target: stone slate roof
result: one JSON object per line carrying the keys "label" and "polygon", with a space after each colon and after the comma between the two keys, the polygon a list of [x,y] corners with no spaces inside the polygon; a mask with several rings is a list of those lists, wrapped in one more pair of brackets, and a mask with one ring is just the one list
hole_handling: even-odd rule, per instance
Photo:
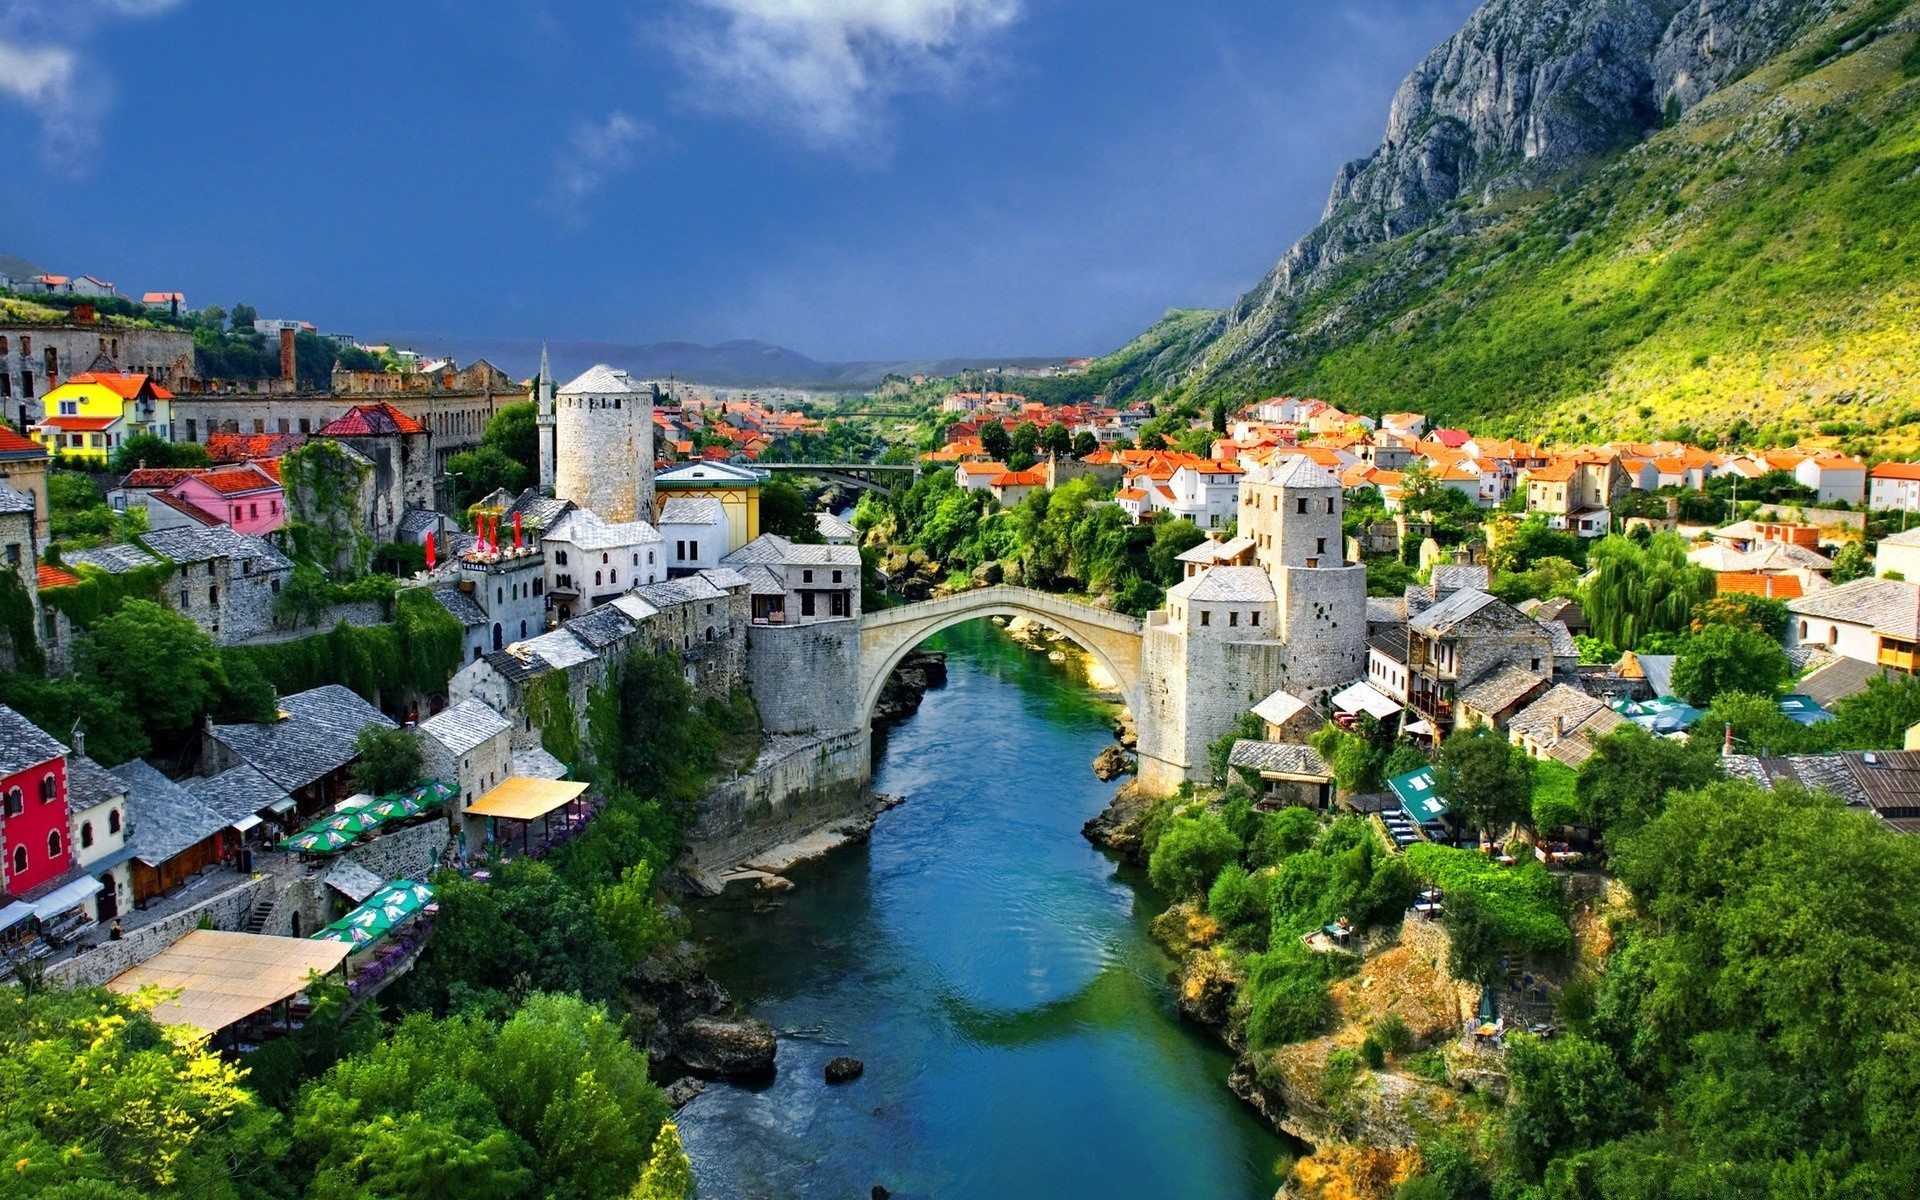
{"label": "stone slate roof", "polygon": [[1246,482],[1292,488],[1321,489],[1339,491],[1339,481],[1305,455],[1294,455],[1263,468],[1257,468],[1246,477]]}
{"label": "stone slate roof", "polygon": [[352,691],[336,683],[280,698],[279,707],[286,717],[273,723],[214,726],[213,737],[289,793],[308,785],[355,760],[354,742],[360,731],[370,725],[396,729],[397,724]]}
{"label": "stone slate roof", "polygon": [[726,593],[708,580],[698,575],[638,586],[634,591],[659,609],[663,609],[681,604],[725,598]]}
{"label": "stone slate roof", "polygon": [[1489,586],[1490,572],[1486,566],[1474,564],[1448,564],[1436,563],[1430,570],[1430,585],[1436,593],[1443,591],[1453,592],[1469,588],[1483,591]]}
{"label": "stone slate roof", "polygon": [[663,485],[671,487],[688,486],[726,486],[757,485],[764,481],[765,473],[751,468],[712,461],[702,461],[679,465],[657,474],[655,478],[656,489]]}
{"label": "stone slate roof", "polygon": [[1534,672],[1514,663],[1502,663],[1458,690],[1459,699],[1468,707],[1483,714],[1497,714],[1517,703],[1549,681],[1548,676]]}
{"label": "stone slate roof", "polygon": [[1371,597],[1366,598],[1366,619],[1370,625],[1388,625],[1405,622],[1408,616],[1406,599],[1402,597]]}
{"label": "stone slate roof", "polygon": [[527,655],[538,659],[552,669],[564,670],[594,660],[597,656],[589,647],[567,629],[563,628],[515,644],[504,652],[511,657]]}
{"label": "stone slate roof", "polygon": [[1866,690],[1871,679],[1877,676],[1890,679],[1894,677],[1891,669],[1845,657],[1831,661],[1808,674],[1798,684],[1796,690],[1806,695],[1823,708],[1831,709],[1836,703]]}
{"label": "stone slate roof", "polygon": [[11,708],[0,704],[0,776],[10,775],[64,756],[68,753],[68,748]]}
{"label": "stone slate roof", "polygon": [[1579,649],[1574,635],[1564,622],[1557,620],[1546,620],[1536,618],[1549,637],[1552,644],[1552,653],[1555,658],[1579,658]]}
{"label": "stone slate roof", "polygon": [[1369,649],[1378,652],[1391,661],[1404,665],[1408,660],[1408,630],[1402,626],[1384,630],[1368,639]]}
{"label": "stone slate roof", "polygon": [[1490,594],[1474,589],[1463,589],[1410,618],[1409,629],[1429,635],[1443,636],[1483,610],[1502,603]]}
{"label": "stone slate roof", "polygon": [[71,551],[63,553],[63,562],[70,566],[79,565],[92,566],[112,574],[126,573],[136,569],[160,565],[161,560],[135,545],[124,543],[104,546],[89,550]]}
{"label": "stone slate roof", "polygon": [[708,498],[673,497],[666,500],[661,509],[658,519],[660,525],[723,525],[728,521],[724,507],[719,501]]}
{"label": "stone slate roof", "polygon": [[135,858],[150,866],[158,866],[228,827],[229,819],[207,807],[191,792],[172,781],[144,761],[136,759],[111,769],[111,773],[127,785],[127,810],[134,830]]}
{"label": "stone slate roof", "polygon": [[1254,706],[1251,711],[1267,723],[1278,726],[1284,725],[1309,707],[1308,702],[1282,689],[1276,691]]}
{"label": "stone slate roof", "polygon": [[1331,780],[1334,774],[1319,754],[1311,746],[1240,739],[1235,742],[1230,753],[1229,766],[1245,767],[1263,772],[1325,780]]}
{"label": "stone slate roof", "polygon": [[516,514],[521,515],[523,527],[538,530],[549,529],[560,519],[575,508],[573,501],[543,496],[535,489],[527,488],[506,509],[503,515],[503,524],[510,529],[512,516]]}
{"label": "stone slate roof", "polygon": [[510,771],[513,776],[556,780],[565,778],[567,771],[566,766],[542,748],[514,749],[510,754]]}
{"label": "stone slate roof", "polygon": [[746,579],[750,595],[784,595],[785,589],[781,581],[766,567],[757,565],[746,567],[742,573]]}
{"label": "stone slate roof", "polygon": [[33,514],[36,510],[33,499],[7,485],[4,481],[0,481],[0,514]]}
{"label": "stone slate roof", "polygon": [[227,526],[218,525],[201,528],[182,527],[150,531],[142,535],[142,541],[152,552],[176,563],[194,563],[224,557],[240,560],[253,560],[258,570],[292,570],[292,563],[264,539],[237,533]]}
{"label": "stone slate roof", "polygon": [[619,608],[610,604],[599,607],[566,622],[564,629],[595,651],[603,651],[633,634],[637,627],[633,619]]}
{"label": "stone slate roof", "polygon": [[659,609],[638,595],[626,594],[609,601],[607,605],[624,613],[637,624],[658,614]]}
{"label": "stone slate roof", "polygon": [[1186,580],[1169,590],[1168,596],[1191,602],[1257,603],[1274,601],[1275,594],[1271,577],[1265,569],[1257,567],[1213,567],[1199,575]]}
{"label": "stone slate roof", "polygon": [[829,512],[816,512],[815,517],[816,527],[821,536],[831,539],[857,540],[860,534],[854,526],[837,515]]}
{"label": "stone slate roof", "polygon": [[501,714],[479,699],[468,698],[421,722],[418,727],[420,734],[431,737],[456,756],[467,753],[494,737],[510,731],[511,725]]}
{"label": "stone slate roof", "polygon": [[1570,627],[1586,624],[1586,618],[1583,610],[1578,601],[1570,598],[1556,597],[1539,603],[1533,615],[1542,622],[1562,621]]}
{"label": "stone slate roof", "polygon": [[608,523],[589,510],[576,508],[568,512],[544,533],[543,537],[569,542],[585,550],[605,551],[665,541],[661,534],[649,523],[643,521]]}
{"label": "stone slate roof", "polygon": [[[1549,756],[1565,765],[1576,768],[1593,754],[1592,740],[1612,732],[1628,722],[1603,702],[1573,687],[1557,684],[1511,719],[1510,734],[1525,738],[1544,748]],[[1561,720],[1561,736],[1556,739],[1553,728],[1556,715]]]}
{"label": "stone slate roof", "polygon": [[728,590],[747,587],[750,581],[747,575],[740,570],[729,567],[705,568],[698,572],[699,576],[717,587]]}
{"label": "stone slate roof", "polygon": [[1635,655],[1645,677],[1655,696],[1659,697],[1672,695],[1671,675],[1678,655],[1642,655]]}
{"label": "stone slate roof", "polygon": [[529,652],[521,654],[500,651],[485,654],[482,660],[509,682],[522,684],[538,679],[555,669],[542,658]]}
{"label": "stone slate roof", "polygon": [[255,767],[244,764],[215,776],[188,780],[184,785],[203,805],[222,816],[231,824],[265,810],[288,798],[287,789],[275,783]]}
{"label": "stone slate roof", "polygon": [[604,364],[597,364],[557,390],[557,395],[597,395],[642,393],[650,390],[635,382],[626,371],[616,369]]}
{"label": "stone slate roof", "polygon": [[848,566],[858,569],[861,561],[858,548],[849,545],[811,544],[795,543],[779,535],[764,534],[723,558],[723,565],[738,567],[753,564],[780,564],[794,566]]}
{"label": "stone slate roof", "polygon": [[362,903],[386,884],[380,877],[357,863],[344,858],[337,861],[322,877],[323,882],[345,896],[354,904]]}
{"label": "stone slate roof", "polygon": [[1779,783],[1796,783],[1808,788],[1833,793],[1852,807],[1872,807],[1869,795],[1858,779],[1849,761],[1853,756],[1840,754],[1764,757],[1743,754],[1722,757],[1721,764],[1730,776],[1771,790]]}
{"label": "stone slate roof", "polygon": [[404,543],[421,544],[428,533],[433,533],[438,531],[442,517],[437,511],[409,507],[405,512],[396,528],[396,540]]}
{"label": "stone slate roof", "polygon": [[486,612],[473,597],[453,586],[433,588],[433,595],[445,609],[466,628],[473,628],[485,625],[488,620]]}
{"label": "stone slate roof", "polygon": [[75,813],[111,802],[125,795],[127,790],[123,781],[84,755],[70,755],[67,767],[67,792],[69,811]]}
{"label": "stone slate roof", "polygon": [[1866,625],[1870,628],[1912,626],[1920,609],[1920,586],[1902,581],[1868,577],[1790,601],[1787,607],[1798,616]]}

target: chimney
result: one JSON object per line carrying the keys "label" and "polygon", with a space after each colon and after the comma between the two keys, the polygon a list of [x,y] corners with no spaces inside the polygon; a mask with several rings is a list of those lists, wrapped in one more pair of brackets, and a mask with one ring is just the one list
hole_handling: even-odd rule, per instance
{"label": "chimney", "polygon": [[97,319],[96,308],[91,304],[78,304],[73,311],[74,322],[81,324],[94,324]]}
{"label": "chimney", "polygon": [[296,345],[295,330],[283,327],[280,331],[280,372],[282,380],[290,384],[296,380]]}
{"label": "chimney", "polygon": [[1552,720],[1552,732],[1553,740],[1556,745],[1564,739],[1564,715],[1555,713]]}
{"label": "chimney", "polygon": [[75,757],[82,757],[85,753],[85,734],[84,730],[76,727],[72,733],[73,753]]}

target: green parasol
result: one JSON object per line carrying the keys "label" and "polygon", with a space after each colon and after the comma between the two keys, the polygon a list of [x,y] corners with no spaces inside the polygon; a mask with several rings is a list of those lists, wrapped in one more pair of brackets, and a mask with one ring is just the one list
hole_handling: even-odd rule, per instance
{"label": "green parasol", "polygon": [[375,815],[367,808],[363,808],[335,814],[326,818],[311,828],[316,829],[329,829],[350,835],[357,836],[375,828],[381,823],[381,818]]}
{"label": "green parasol", "polygon": [[423,811],[445,804],[458,794],[457,789],[453,786],[437,780],[430,780],[408,793],[408,797]]}
{"label": "green parasol", "polygon": [[384,822],[397,822],[419,814],[423,810],[410,796],[388,795],[366,806],[361,811],[371,814]]}
{"label": "green parasol", "polygon": [[355,839],[354,835],[337,830],[320,827],[314,827],[285,839],[278,844],[281,849],[306,853],[323,854],[335,853],[352,844]]}

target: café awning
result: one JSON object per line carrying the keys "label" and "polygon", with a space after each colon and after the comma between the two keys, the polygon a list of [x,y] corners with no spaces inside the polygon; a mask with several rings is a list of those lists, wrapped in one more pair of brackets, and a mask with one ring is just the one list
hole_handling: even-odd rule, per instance
{"label": "caf\u00e9 awning", "polygon": [[465,815],[523,821],[536,820],[566,806],[585,792],[589,785],[585,783],[522,777],[511,777],[466,808]]}
{"label": "caf\u00e9 awning", "polygon": [[1358,682],[1331,697],[1336,710],[1349,713],[1364,713],[1384,722],[1400,714],[1401,704],[1364,682]]}
{"label": "caf\u00e9 awning", "polygon": [[128,996],[149,985],[179,992],[176,998],[160,1001],[149,1014],[160,1024],[190,1026],[212,1034],[304,991],[310,976],[338,970],[351,948],[328,942],[212,930],[193,930],[158,956],[117,976],[106,985],[111,990]]}
{"label": "caf\u00e9 awning", "polygon": [[9,928],[35,916],[34,907],[24,902],[16,901],[0,909],[0,929]]}
{"label": "caf\u00e9 awning", "polygon": [[31,902],[34,915],[43,920],[51,919],[74,909],[102,890],[103,886],[98,878],[84,875]]}

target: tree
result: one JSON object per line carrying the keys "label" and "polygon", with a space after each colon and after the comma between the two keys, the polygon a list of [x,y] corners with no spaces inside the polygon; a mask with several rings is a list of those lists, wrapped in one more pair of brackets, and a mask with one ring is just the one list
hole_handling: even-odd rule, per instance
{"label": "tree", "polygon": [[1697,633],[1714,624],[1739,626],[1759,630],[1777,643],[1785,640],[1791,613],[1784,601],[1743,593],[1714,596],[1695,605],[1692,616],[1691,631]]}
{"label": "tree", "polygon": [[237,303],[231,307],[231,325],[236,332],[252,332],[254,323],[258,320],[257,310],[253,306],[243,303]]}
{"label": "tree", "polygon": [[1509,1043],[1505,1062],[1514,1093],[1506,1128],[1508,1150],[1525,1171],[1537,1177],[1555,1155],[1589,1149],[1628,1132],[1643,1121],[1641,1097],[1610,1049],[1573,1033],[1547,1041],[1519,1033]]}
{"label": "tree", "polygon": [[979,436],[984,452],[994,461],[1005,461],[1013,452],[1012,440],[1002,422],[997,417],[981,417],[979,427]]}
{"label": "tree", "polygon": [[493,447],[510,459],[526,467],[530,477],[538,474],[538,444],[537,411],[535,403],[529,400],[504,406],[488,420],[482,438],[482,445]]}
{"label": "tree", "polygon": [[1155,887],[1173,899],[1192,899],[1206,895],[1220,870],[1239,856],[1242,846],[1220,815],[1208,809],[1196,814],[1177,818],[1161,836],[1149,859],[1149,876]]}
{"label": "tree", "polygon": [[1060,422],[1053,422],[1043,432],[1040,439],[1040,447],[1050,454],[1063,455],[1071,455],[1073,448],[1073,437],[1067,426]]}
{"label": "tree", "polygon": [[83,645],[84,676],[120,696],[130,713],[137,713],[151,736],[157,733],[171,734],[194,728],[228,683],[220,655],[211,638],[190,620],[148,600],[128,600],[113,614],[95,621]]}
{"label": "tree", "polygon": [[1793,670],[1779,642],[1753,627],[1711,623],[1687,638],[1683,644],[1672,671],[1672,682],[1676,694],[1690,704],[1704,707],[1723,691],[1735,690],[1764,695],[1774,695]]}
{"label": "tree", "polygon": [[696,1189],[691,1164],[683,1149],[675,1123],[668,1121],[662,1124],[654,1142],[651,1156],[628,1200],[694,1200]]}
{"label": "tree", "polygon": [[1837,585],[1868,577],[1873,571],[1873,561],[1862,541],[1850,541],[1839,549],[1833,557],[1833,564],[1828,577]]}
{"label": "tree", "polygon": [[418,736],[405,730],[370,725],[361,729],[356,736],[354,745],[356,757],[352,772],[352,782],[357,791],[377,796],[400,792],[411,788],[420,780],[423,768],[421,745]]}
{"label": "tree", "polygon": [[275,617],[296,629],[305,624],[315,624],[325,615],[331,603],[332,591],[323,572],[317,566],[307,563],[300,563],[295,565],[290,579],[274,602]]}
{"label": "tree", "polygon": [[656,949],[672,940],[673,926],[655,898],[652,867],[643,862],[626,868],[618,881],[595,889],[592,904],[594,915],[608,934],[626,966],[638,965]]}
{"label": "tree", "polygon": [[1485,832],[1528,819],[1533,788],[1533,761],[1496,731],[1482,726],[1453,732],[1442,744],[1435,763],[1435,788],[1455,813],[1472,828]]}
{"label": "tree", "polygon": [[760,488],[760,508],[761,532],[775,534],[800,543],[816,544],[822,541],[812,509],[800,487],[787,479],[776,477],[767,480]]}
{"label": "tree", "polygon": [[1011,451],[1014,456],[1032,459],[1039,445],[1040,431],[1037,425],[1031,421],[1022,421],[1016,427],[1010,439]]}
{"label": "tree", "polygon": [[1099,448],[1098,438],[1092,431],[1083,431],[1074,437],[1072,451],[1076,458],[1084,458],[1096,452]]}
{"label": "tree", "polygon": [[1677,633],[1688,629],[1693,607],[1713,594],[1713,575],[1687,561],[1687,544],[1675,535],[1660,533],[1643,546],[1615,535],[1602,539],[1589,553],[1590,577],[1581,599],[1592,636],[1625,649],[1640,649],[1648,633]]}
{"label": "tree", "polygon": [[495,446],[483,445],[477,449],[454,454],[447,461],[447,471],[456,476],[455,501],[460,508],[467,508],[498,489],[515,495],[526,487],[529,476],[527,467],[509,457]]}
{"label": "tree", "polygon": [[113,452],[108,469],[116,474],[126,474],[142,466],[153,468],[183,468],[206,467],[212,462],[205,447],[193,442],[172,442],[150,433],[139,433],[128,438]]}
{"label": "tree", "polygon": [[1605,834],[1609,841],[1630,835],[1662,812],[1669,791],[1697,789],[1723,776],[1711,739],[1697,739],[1684,743],[1654,737],[1637,726],[1628,725],[1594,741],[1594,753],[1578,770],[1574,791],[1586,825]]}

